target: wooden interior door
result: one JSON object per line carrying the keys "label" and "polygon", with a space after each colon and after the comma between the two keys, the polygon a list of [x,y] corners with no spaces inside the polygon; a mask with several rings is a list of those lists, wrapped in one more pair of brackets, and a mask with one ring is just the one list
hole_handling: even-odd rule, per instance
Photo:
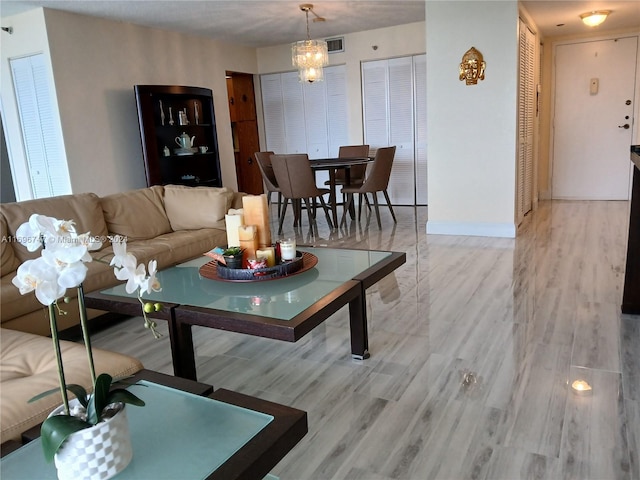
{"label": "wooden interior door", "polygon": [[234,150],[238,191],[253,194],[260,194],[264,192],[264,187],[262,177],[254,155],[260,149],[256,114],[253,75],[244,73],[227,72],[227,83],[230,117],[234,139]]}

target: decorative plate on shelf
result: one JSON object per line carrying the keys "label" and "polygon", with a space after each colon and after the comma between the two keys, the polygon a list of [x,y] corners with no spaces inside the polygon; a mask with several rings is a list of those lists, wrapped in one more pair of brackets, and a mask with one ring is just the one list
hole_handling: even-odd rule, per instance
{"label": "decorative plate on shelf", "polygon": [[279,279],[288,277],[302,273],[314,267],[318,262],[318,258],[311,253],[298,251],[296,259],[290,262],[284,263],[271,267],[256,269],[230,269],[214,260],[200,267],[199,272],[203,277],[214,280],[234,282],[252,282]]}
{"label": "decorative plate on shelf", "polygon": [[188,155],[193,155],[197,152],[197,148],[178,148],[174,149],[174,154],[179,156]]}

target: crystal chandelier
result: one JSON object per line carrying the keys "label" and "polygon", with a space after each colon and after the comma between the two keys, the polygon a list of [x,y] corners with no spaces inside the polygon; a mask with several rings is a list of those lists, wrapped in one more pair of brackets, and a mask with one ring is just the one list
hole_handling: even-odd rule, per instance
{"label": "crystal chandelier", "polygon": [[307,39],[292,44],[292,60],[293,66],[297,67],[299,71],[299,81],[312,83],[323,80],[323,67],[329,65],[327,43],[322,40],[311,40],[309,32],[309,10],[317,17],[313,21],[324,21],[325,19],[315,14],[312,4],[301,4],[300,9],[305,12],[306,16]]}

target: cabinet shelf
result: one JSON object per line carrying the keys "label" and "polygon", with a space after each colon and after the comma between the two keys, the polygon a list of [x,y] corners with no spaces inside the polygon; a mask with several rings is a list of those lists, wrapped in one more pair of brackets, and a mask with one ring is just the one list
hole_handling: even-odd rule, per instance
{"label": "cabinet shelf", "polygon": [[[134,88],[138,112],[138,116],[142,145],[145,173],[148,186],[170,184],[222,186],[212,90],[199,87],[155,85],[136,85]],[[172,151],[179,147],[175,140],[183,132],[193,138],[193,147],[207,146],[209,150],[205,153],[198,152],[188,155],[177,155]],[[165,147],[169,149],[171,155],[165,156]],[[171,118],[174,122],[173,126],[168,124]],[[190,123],[181,125],[181,121]]]}
{"label": "cabinet shelf", "polygon": [[200,127],[207,128],[211,128],[212,126],[213,125],[208,123],[206,124],[199,123],[199,124],[177,125],[156,125],[156,128],[161,129],[171,129],[172,131],[182,129],[196,128]]}

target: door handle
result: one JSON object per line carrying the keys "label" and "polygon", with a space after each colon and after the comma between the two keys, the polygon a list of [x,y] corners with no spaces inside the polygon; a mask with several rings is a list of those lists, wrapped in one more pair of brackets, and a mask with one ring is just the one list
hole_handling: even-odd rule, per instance
{"label": "door handle", "polygon": [[629,129],[630,127],[630,125],[629,124],[625,124],[623,125],[619,125],[618,128],[620,128]]}
{"label": "door handle", "polygon": [[247,160],[248,165],[252,165],[253,161],[253,160],[250,156]]}

